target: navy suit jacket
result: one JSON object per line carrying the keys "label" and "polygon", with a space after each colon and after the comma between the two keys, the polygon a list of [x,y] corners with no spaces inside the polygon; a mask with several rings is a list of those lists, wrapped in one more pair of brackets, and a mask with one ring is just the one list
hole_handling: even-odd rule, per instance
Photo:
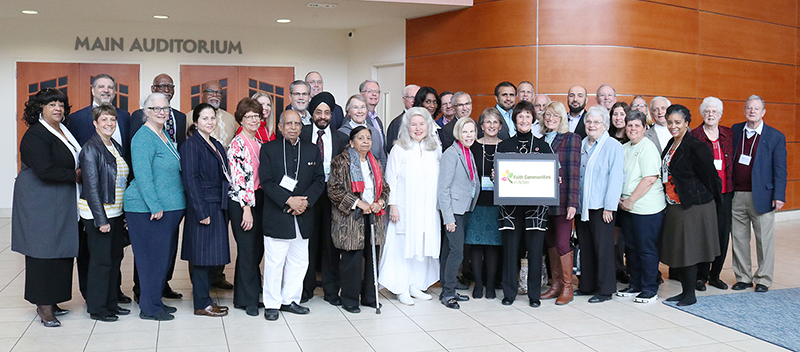
{"label": "navy suit jacket", "polygon": [[[96,129],[93,124],[92,112],[93,106],[90,105],[69,115],[69,122],[67,127],[82,147],[96,132]],[[120,131],[123,147],[127,151],[129,151],[129,147],[132,136],[129,132],[129,127],[130,113],[119,108],[116,108],[117,116],[117,127]],[[130,155],[128,152],[126,155]]]}
{"label": "navy suit jacket", "polygon": [[[343,133],[333,128],[332,124],[330,128],[332,144],[332,151],[331,160],[343,152],[349,145],[349,137]],[[306,125],[302,127],[300,139],[307,142],[312,143],[312,133],[313,129],[312,125]],[[324,162],[324,155],[323,160]]]}
{"label": "navy suit jacket", "polygon": [[[774,210],[772,200],[786,201],[787,171],[787,153],[785,135],[776,129],[764,124],[758,143],[756,151],[756,156],[752,161],[751,185],[754,206],[756,211],[763,214]],[[735,154],[741,153],[741,144],[745,122],[741,122],[732,126],[734,140]]]}

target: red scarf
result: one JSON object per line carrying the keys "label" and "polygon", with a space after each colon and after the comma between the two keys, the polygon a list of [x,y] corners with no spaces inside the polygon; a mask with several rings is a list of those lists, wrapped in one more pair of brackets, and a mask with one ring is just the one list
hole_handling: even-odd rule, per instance
{"label": "red scarf", "polygon": [[[382,193],[382,176],[380,167],[378,162],[374,157],[371,152],[367,152],[367,157],[373,176],[375,184],[375,202],[379,199]],[[350,165],[351,171],[351,189],[353,193],[364,193],[365,185],[363,177],[354,176],[355,172],[354,168],[360,168],[360,160],[356,153],[354,161],[353,159],[353,151],[351,148],[351,161]],[[383,209],[375,215],[380,216],[386,213],[384,209]],[[358,170],[357,175],[363,175],[360,170]]]}

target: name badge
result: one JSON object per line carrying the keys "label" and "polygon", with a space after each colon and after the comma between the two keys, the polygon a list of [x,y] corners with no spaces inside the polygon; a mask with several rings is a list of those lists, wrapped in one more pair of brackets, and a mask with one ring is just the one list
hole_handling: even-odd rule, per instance
{"label": "name badge", "polygon": [[287,191],[293,192],[295,188],[298,181],[292,178],[285,175],[284,175],[279,185],[283,188],[289,190]]}
{"label": "name badge", "polygon": [[723,163],[722,160],[714,160],[714,165],[717,171],[722,170]]}
{"label": "name badge", "polygon": [[743,165],[750,165],[751,160],[751,156],[746,155],[742,154],[739,159],[739,163]]}
{"label": "name badge", "polygon": [[481,190],[484,191],[493,191],[494,186],[493,182],[489,176],[483,176],[481,179]]}

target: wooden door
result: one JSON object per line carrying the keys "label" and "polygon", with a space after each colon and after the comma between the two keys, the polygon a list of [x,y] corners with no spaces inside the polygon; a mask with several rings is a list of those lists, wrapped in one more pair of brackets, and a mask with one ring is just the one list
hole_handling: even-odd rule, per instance
{"label": "wooden door", "polygon": [[[139,65],[125,64],[54,63],[30,62],[17,62],[17,69],[17,141],[17,151],[21,139],[27,129],[27,125],[21,120],[28,99],[42,89],[48,87],[57,88],[66,93],[69,99],[72,111],[76,111],[91,104],[91,85],[94,76],[100,73],[106,73],[114,77],[117,82],[117,95],[114,105],[132,112],[139,108]],[[19,155],[17,152],[18,171],[20,167]]]}
{"label": "wooden door", "polygon": [[191,110],[202,101],[201,94],[201,87],[203,83],[212,80],[218,80],[224,93],[220,107],[233,115],[239,100],[260,91],[272,95],[274,102],[275,116],[278,117],[283,111],[284,107],[289,101],[289,85],[294,79],[294,67],[231,66],[181,65],[180,72],[181,96],[181,108],[187,111]]}

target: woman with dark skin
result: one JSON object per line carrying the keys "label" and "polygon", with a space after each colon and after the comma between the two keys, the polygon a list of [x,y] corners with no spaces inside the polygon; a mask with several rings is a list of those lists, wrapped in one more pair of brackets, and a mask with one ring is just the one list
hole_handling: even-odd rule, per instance
{"label": "woman with dark skin", "polygon": [[436,120],[439,109],[441,102],[437,92],[434,88],[427,86],[421,87],[415,96],[413,107],[422,107],[426,109],[431,115],[434,120]]}

